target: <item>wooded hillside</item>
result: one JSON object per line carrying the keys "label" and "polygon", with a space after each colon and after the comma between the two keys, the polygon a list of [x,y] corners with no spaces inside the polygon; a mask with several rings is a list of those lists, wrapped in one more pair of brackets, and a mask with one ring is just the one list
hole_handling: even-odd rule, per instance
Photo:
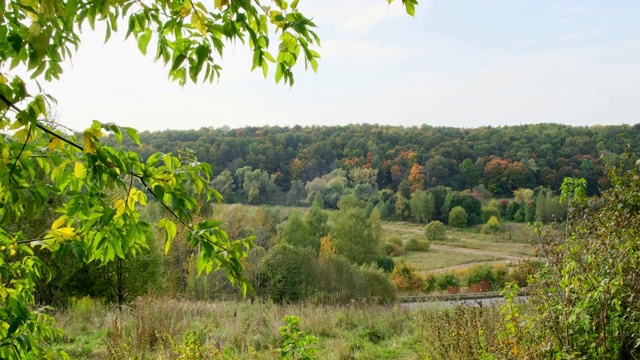
{"label": "wooded hillside", "polygon": [[[583,177],[588,181],[588,194],[595,194],[607,183],[603,173],[607,164],[618,164],[618,154],[623,153],[627,144],[636,149],[640,138],[640,125],[576,127],[556,124],[537,124],[505,127],[485,127],[470,129],[424,126],[410,128],[376,125],[356,125],[325,127],[285,127],[203,128],[199,130],[148,132],[140,133],[142,148],[127,144],[145,158],[157,151],[170,152],[188,148],[194,150],[199,160],[210,163],[217,177],[227,169],[226,177],[234,180],[233,184],[217,183],[221,185],[233,186],[233,189],[217,189],[228,194],[245,187],[243,175],[259,169],[267,174],[254,174],[256,178],[265,177],[282,192],[288,192],[292,186],[301,186],[294,181],[310,182],[338,168],[346,171],[349,182],[365,182],[369,179],[374,188],[396,191],[407,183],[411,190],[445,186],[458,190],[471,189],[480,184],[496,196],[511,196],[515,189],[543,186],[557,191],[564,177]],[[234,201],[243,201],[244,195]]]}

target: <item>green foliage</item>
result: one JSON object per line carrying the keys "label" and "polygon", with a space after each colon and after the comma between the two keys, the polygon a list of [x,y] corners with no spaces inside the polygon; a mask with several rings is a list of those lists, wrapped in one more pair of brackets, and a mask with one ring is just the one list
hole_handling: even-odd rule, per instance
{"label": "green foliage", "polygon": [[375,261],[378,257],[377,252],[378,245],[374,236],[371,225],[370,220],[366,218],[364,211],[356,208],[349,208],[346,210],[342,210],[338,213],[334,223],[332,237],[335,247],[337,253],[358,264],[367,264]]}
{"label": "green foliage", "polygon": [[456,206],[450,211],[448,222],[449,226],[459,228],[463,228],[467,226],[468,221],[468,217],[466,211],[460,206]]}
{"label": "green foliage", "polygon": [[436,277],[435,285],[437,289],[441,291],[445,291],[451,288],[456,289],[460,288],[460,280],[455,274],[451,273],[443,273]]}
{"label": "green foliage", "polygon": [[500,223],[497,217],[493,216],[491,216],[491,217],[487,222],[487,223],[483,225],[480,232],[484,234],[490,234],[498,232],[501,230],[500,225]]}
{"label": "green foliage", "polygon": [[419,189],[414,192],[411,196],[410,201],[411,214],[414,221],[420,223],[426,222],[430,220],[433,216],[435,211],[435,200],[433,194],[424,191]]}
{"label": "green foliage", "polygon": [[[567,230],[569,235],[564,245],[544,249],[549,255],[549,264],[543,268],[533,300],[538,308],[538,323],[550,324],[539,335],[550,342],[550,352],[558,354],[569,354],[589,358],[632,358],[638,355],[637,345],[640,340],[640,313],[637,306],[637,299],[640,280],[637,233],[640,229],[640,197],[637,190],[640,185],[638,164],[628,169],[621,168],[610,171],[609,180],[612,187],[603,193],[597,207],[591,208],[584,197],[584,182],[565,182],[565,198],[571,205],[570,223]],[[543,291],[545,287],[552,290]]]}
{"label": "green foliage", "polygon": [[307,223],[309,231],[314,240],[314,242],[317,241],[319,247],[320,238],[326,236],[329,232],[328,218],[328,214],[320,208],[318,204],[314,203],[309,209],[305,216],[305,222]]}
{"label": "green foliage", "polygon": [[266,290],[267,294],[272,300],[277,302],[290,301],[297,301],[309,298],[314,293],[317,268],[316,261],[316,254],[309,248],[302,248],[284,244],[273,247],[262,260],[260,265],[261,271],[267,282]]}
{"label": "green foliage", "polygon": [[[312,231],[308,224],[298,211],[293,211],[289,217],[282,232],[282,239],[284,243],[300,247],[307,247],[312,249],[317,253],[320,247],[320,237],[315,236],[314,232],[318,232],[323,231],[321,223],[313,223],[316,228]],[[314,215],[312,215],[314,221],[319,220],[322,220]]]}
{"label": "green foliage", "polygon": [[403,241],[399,234],[395,233],[390,233],[392,234],[387,235],[386,240],[387,242],[395,244],[402,247],[404,245],[403,242]]}
{"label": "green foliage", "polygon": [[439,221],[432,221],[424,227],[424,235],[427,240],[445,240],[445,227],[443,223]]}
{"label": "green foliage", "polygon": [[567,207],[565,202],[560,202],[560,198],[554,195],[553,192],[547,189],[541,189],[537,196],[535,203],[535,219],[543,224],[547,224],[553,222],[561,222],[565,220],[567,213]]}
{"label": "green foliage", "polygon": [[409,238],[404,247],[406,251],[421,252],[425,252],[429,250],[430,245],[428,241],[426,240],[421,239],[415,235],[414,235]]}
{"label": "green foliage", "polygon": [[482,210],[482,219],[483,223],[487,223],[491,217],[496,217],[499,221],[501,216],[499,208],[494,207],[483,207]]}
{"label": "green foliage", "polygon": [[384,242],[380,247],[381,249],[381,253],[385,255],[394,257],[404,255],[405,251],[404,247],[395,243],[389,242]]}
{"label": "green foliage", "polygon": [[500,290],[504,283],[508,272],[505,267],[494,267],[487,265],[476,265],[469,269],[466,279],[467,286],[472,287],[477,284],[483,283],[489,286],[488,290]]}
{"label": "green foliage", "polygon": [[479,200],[471,194],[467,192],[453,192],[447,194],[442,209],[443,214],[449,214],[452,209],[458,206],[462,207],[468,215],[468,225],[475,225],[482,222],[482,206]]}
{"label": "green foliage", "polygon": [[395,267],[395,263],[391,257],[381,257],[376,261],[378,268],[382,269],[385,273],[391,273]]}
{"label": "green foliage", "polygon": [[316,354],[318,350],[316,346],[318,339],[311,335],[306,335],[300,331],[300,318],[297,316],[285,316],[283,320],[284,325],[279,328],[280,336],[281,346],[277,351],[280,355],[280,359],[293,360],[308,360],[317,359]]}

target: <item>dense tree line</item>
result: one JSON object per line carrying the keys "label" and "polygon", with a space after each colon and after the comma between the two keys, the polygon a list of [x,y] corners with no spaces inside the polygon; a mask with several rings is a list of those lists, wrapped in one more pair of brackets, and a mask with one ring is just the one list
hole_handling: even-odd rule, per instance
{"label": "dense tree line", "polygon": [[368,183],[374,188],[397,191],[407,186],[411,192],[443,185],[454,190],[471,189],[481,184],[494,195],[511,196],[515,189],[544,187],[557,191],[564,177],[581,177],[587,180],[589,195],[597,194],[606,184],[604,169],[607,163],[616,164],[626,145],[637,146],[640,138],[640,125],[576,127],[554,124],[543,124],[500,127],[483,127],[471,129],[427,126],[406,128],[402,127],[365,124],[327,127],[287,127],[203,128],[199,130],[147,132],[139,134],[143,147],[130,146],[145,158],[156,151],[171,152],[187,148],[194,150],[199,160],[211,164],[216,175],[225,177],[218,179],[217,188],[229,195],[242,193],[231,201],[274,202],[276,193],[297,189],[338,169],[345,171],[345,181],[361,185],[361,192],[366,192]]}

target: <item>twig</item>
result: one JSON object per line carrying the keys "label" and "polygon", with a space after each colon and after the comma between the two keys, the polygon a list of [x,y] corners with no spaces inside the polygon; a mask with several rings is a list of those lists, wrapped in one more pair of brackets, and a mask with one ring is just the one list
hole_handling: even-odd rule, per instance
{"label": "twig", "polygon": [[13,176],[13,173],[16,167],[20,157],[25,149],[31,135],[32,127],[30,124],[27,136],[20,151],[17,156],[15,161],[13,164],[9,174],[10,178],[17,184],[17,182]]}

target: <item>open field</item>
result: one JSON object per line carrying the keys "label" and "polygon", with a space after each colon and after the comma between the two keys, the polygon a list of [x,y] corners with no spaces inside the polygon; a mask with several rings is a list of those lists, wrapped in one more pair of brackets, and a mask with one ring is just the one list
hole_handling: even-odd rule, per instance
{"label": "open field", "polygon": [[494,262],[501,259],[495,256],[474,254],[470,253],[461,253],[453,251],[437,249],[433,244],[429,252],[409,252],[400,257],[395,257],[394,261],[406,260],[409,263],[419,272],[424,273],[445,271],[480,263]]}
{"label": "open field", "polygon": [[[395,261],[405,260],[422,273],[432,272],[436,273],[461,269],[479,264],[501,265],[516,264],[523,260],[535,257],[535,247],[518,238],[508,241],[509,238],[513,238],[520,234],[531,236],[527,231],[533,231],[524,228],[519,224],[510,224],[508,230],[513,235],[508,237],[505,233],[499,234],[480,234],[474,229],[454,230],[448,229],[445,240],[431,242],[430,250],[426,252],[408,252],[401,256],[395,257]],[[386,237],[397,235],[405,242],[411,235],[422,236],[422,226],[408,223],[394,223],[388,222],[383,224],[383,231]]]}

